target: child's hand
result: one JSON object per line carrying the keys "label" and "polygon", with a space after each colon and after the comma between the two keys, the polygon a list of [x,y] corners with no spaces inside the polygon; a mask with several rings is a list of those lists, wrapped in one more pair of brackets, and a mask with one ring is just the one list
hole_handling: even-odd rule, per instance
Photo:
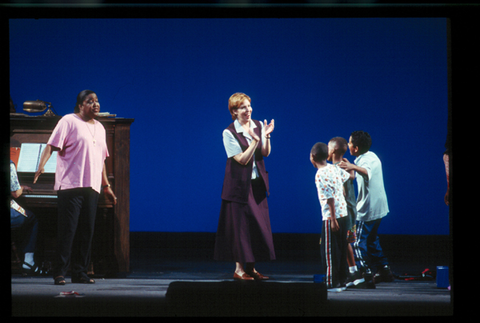
{"label": "child's hand", "polygon": [[330,224],[332,232],[336,232],[339,231],[339,226],[337,221],[336,218],[333,218],[330,222]]}
{"label": "child's hand", "polygon": [[351,164],[345,157],[344,159],[343,157],[342,162],[338,163],[338,166],[343,169],[347,171],[353,170],[353,164]]}
{"label": "child's hand", "polygon": [[24,193],[32,193],[33,191],[31,187],[22,185],[21,187],[22,187]]}

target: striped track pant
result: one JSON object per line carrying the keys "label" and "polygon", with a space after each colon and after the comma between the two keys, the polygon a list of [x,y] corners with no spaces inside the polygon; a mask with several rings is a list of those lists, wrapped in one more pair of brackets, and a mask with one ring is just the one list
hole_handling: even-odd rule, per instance
{"label": "striped track pant", "polygon": [[325,220],[322,222],[321,245],[321,255],[322,263],[325,275],[325,282],[328,289],[342,283],[346,280],[348,268],[347,259],[347,231],[345,227],[346,217],[337,219],[340,228],[336,233],[331,230],[331,220]]}

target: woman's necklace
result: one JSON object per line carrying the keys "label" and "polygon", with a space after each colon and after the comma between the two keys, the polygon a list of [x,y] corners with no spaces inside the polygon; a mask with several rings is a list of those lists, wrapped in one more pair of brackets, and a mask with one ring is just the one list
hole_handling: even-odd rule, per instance
{"label": "woman's necklace", "polygon": [[94,125],[93,135],[92,133],[90,129],[90,128],[87,123],[89,122],[85,122],[86,125],[89,132],[92,136],[93,141],[93,145],[96,146],[95,131],[96,133],[96,124],[94,120],[94,124],[93,127]]}

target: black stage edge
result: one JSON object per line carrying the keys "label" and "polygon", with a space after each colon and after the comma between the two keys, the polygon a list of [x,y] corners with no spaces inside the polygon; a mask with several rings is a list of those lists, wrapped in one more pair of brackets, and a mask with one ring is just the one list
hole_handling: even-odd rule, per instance
{"label": "black stage edge", "polygon": [[[392,265],[406,266],[414,270],[418,268],[423,269],[434,266],[449,266],[452,259],[452,241],[450,236],[446,235],[380,235],[380,242],[385,253]],[[130,241],[132,258],[130,267],[135,268],[135,254],[146,253],[150,250],[155,254],[161,253],[162,257],[191,258],[213,259],[213,252],[215,241],[215,233],[205,232],[130,232]],[[274,233],[273,237],[277,260],[303,260],[312,261],[319,260],[319,248],[320,234]]]}
{"label": "black stage edge", "polygon": [[323,283],[308,284],[302,283],[275,283],[231,281],[217,282],[177,282],[170,283],[166,296],[167,303],[171,314],[186,316],[190,315],[209,316],[263,316],[267,315],[284,316],[317,316],[324,313],[323,308],[327,301],[327,290]]}

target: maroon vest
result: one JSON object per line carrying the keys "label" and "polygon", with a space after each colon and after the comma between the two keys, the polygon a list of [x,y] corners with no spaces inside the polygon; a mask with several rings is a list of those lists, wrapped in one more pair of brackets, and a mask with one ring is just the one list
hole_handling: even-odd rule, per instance
{"label": "maroon vest", "polygon": [[[253,157],[246,165],[242,165],[236,161],[233,157],[227,159],[223,186],[221,198],[224,200],[242,203],[248,203],[248,198],[249,188],[251,184],[251,180],[253,164]],[[262,139],[260,141],[255,151],[254,156],[258,172],[260,176],[260,180],[263,180],[267,194],[268,194],[269,188],[268,173],[266,171],[262,153]],[[242,133],[237,133],[235,129],[234,123],[231,123],[227,129],[231,132],[241,146],[243,152],[249,147],[247,140]],[[261,125],[258,120],[252,120],[257,126],[254,130],[255,134],[261,139]]]}

